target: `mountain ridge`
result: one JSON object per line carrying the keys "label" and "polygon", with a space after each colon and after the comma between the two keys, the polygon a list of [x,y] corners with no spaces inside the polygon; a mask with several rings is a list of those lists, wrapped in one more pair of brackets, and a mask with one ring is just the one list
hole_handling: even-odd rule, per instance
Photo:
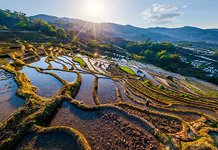
{"label": "mountain ridge", "polygon": [[[206,29],[202,28],[193,26],[186,25],[188,26],[174,27],[158,27],[160,26],[154,27],[150,27],[146,28],[134,26],[135,25],[127,24],[123,25],[121,24],[110,22],[102,22],[98,23],[95,24],[111,24],[125,26],[130,26],[135,28],[144,29],[160,28],[172,29],[187,28],[195,28],[203,30],[217,30],[218,32],[218,28],[204,28]],[[59,17],[51,15],[43,14],[37,14],[39,15],[29,16],[31,18],[36,18],[44,16],[49,17],[53,17],[59,19],[68,19],[77,20],[85,22],[95,23],[93,22],[87,21],[80,19],[71,18],[67,17]]]}
{"label": "mountain ridge", "polygon": [[54,24],[58,25],[68,30],[73,29],[75,29],[84,32],[95,32],[96,36],[101,38],[102,37],[117,37],[122,38],[126,40],[140,41],[144,41],[150,39],[157,42],[162,42],[166,41],[171,42],[185,41],[196,42],[203,41],[209,43],[218,43],[218,29],[204,29],[196,27],[188,26],[181,27],[175,28],[157,27],[153,27],[147,28],[136,27],[132,25],[122,25],[114,23],[108,23],[104,22],[100,23],[95,23],[78,19],[63,17],[50,16],[45,14],[38,14],[40,15],[30,16],[31,19],[42,19]]}

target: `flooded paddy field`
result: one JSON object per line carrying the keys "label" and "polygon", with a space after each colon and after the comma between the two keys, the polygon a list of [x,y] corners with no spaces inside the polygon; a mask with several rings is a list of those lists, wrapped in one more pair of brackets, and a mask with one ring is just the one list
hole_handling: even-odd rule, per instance
{"label": "flooded paddy field", "polygon": [[96,70],[100,73],[104,73],[104,72],[101,68],[100,69],[98,65],[100,64],[98,64],[99,62],[93,59],[90,59],[90,61],[92,64],[92,65],[94,68]]}
{"label": "flooded paddy field", "polygon": [[57,70],[46,70],[43,72],[54,73],[55,74],[64,80],[70,83],[72,83],[76,81],[77,79],[77,74],[72,72],[63,71]]}
{"label": "flooded paddy field", "polygon": [[49,133],[32,133],[28,134],[21,139],[16,145],[14,148],[15,150],[28,149],[35,149],[39,150],[43,149],[43,150],[47,149],[52,150],[52,149],[63,150],[67,149],[78,150],[80,149],[73,137],[66,133],[60,132],[53,132]]}
{"label": "flooded paddy field", "polygon": [[214,141],[215,144],[218,148],[218,132],[211,132],[209,133],[211,137]]}
{"label": "flooded paddy field", "polygon": [[82,58],[87,65],[89,69],[89,70],[94,71],[96,70],[94,69],[89,61],[89,58],[87,57],[82,57]]}
{"label": "flooded paddy field", "polygon": [[82,71],[86,71],[80,66],[81,65],[76,63],[75,65],[76,67],[77,68]]}
{"label": "flooded paddy field", "polygon": [[[60,59],[68,63],[68,65],[70,64],[76,67],[74,68],[77,69],[78,69],[82,71],[85,71],[80,65],[79,63],[73,61],[71,57],[67,56],[61,56],[57,58]],[[70,66],[68,66],[68,69],[69,69]]]}
{"label": "flooded paddy field", "polygon": [[38,88],[37,93],[39,95],[43,97],[49,98],[55,95],[63,85],[60,81],[51,75],[47,74],[44,74],[37,71],[33,68],[28,67],[24,67],[20,72],[21,72],[27,75],[29,78],[32,84]]}
{"label": "flooded paddy field", "polygon": [[45,61],[47,57],[43,57],[41,58],[40,59],[40,60],[36,62],[30,64],[31,66],[40,68],[44,69],[48,68],[49,64],[45,62]]}
{"label": "flooded paddy field", "polygon": [[18,86],[14,80],[14,75],[13,75],[9,73],[4,70],[0,69],[0,114],[1,112],[0,118],[0,122],[6,119],[11,114],[14,112],[20,107],[24,104],[24,99],[21,98],[16,95],[16,94],[18,87]]}
{"label": "flooded paddy field", "polygon": [[75,64],[71,61],[69,61],[71,60],[67,58],[62,56],[60,56],[56,59],[61,63],[63,64],[69,69],[71,69],[74,65]]}
{"label": "flooded paddy field", "polygon": [[54,61],[50,61],[51,65],[52,65],[53,69],[61,69],[62,70],[63,69],[63,65],[60,63],[58,63]]}
{"label": "flooded paddy field", "polygon": [[71,57],[67,56],[60,56],[57,58],[68,63],[72,63],[73,62]]}
{"label": "flooded paddy field", "polygon": [[123,84],[121,83],[123,82],[118,82],[117,80],[116,84],[117,86],[121,97],[124,102],[127,102],[135,106],[141,107],[145,107],[142,105],[141,105],[128,97],[125,89]]}
{"label": "flooded paddy field", "polygon": [[[126,92],[128,93],[129,97],[131,97],[132,98],[140,104],[145,104],[145,103],[147,100],[139,96],[141,95],[135,91],[136,90],[129,88],[131,87],[126,86]],[[136,93],[133,93],[134,92]],[[137,94],[139,95],[136,95]]]}
{"label": "flooded paddy field", "polygon": [[73,64],[71,63],[65,62],[61,60],[58,60],[59,62],[68,68],[68,70],[71,70],[73,68]]}
{"label": "flooded paddy field", "polygon": [[98,87],[97,94],[99,98],[101,104],[102,102],[102,104],[111,103],[117,101],[117,94],[114,81],[111,79],[102,78],[98,78]]}
{"label": "flooded paddy field", "polygon": [[82,82],[78,92],[75,98],[75,99],[85,103],[85,104],[90,105],[95,105],[95,101],[93,97],[94,80],[95,79],[94,75],[90,74],[81,74],[82,76]]}

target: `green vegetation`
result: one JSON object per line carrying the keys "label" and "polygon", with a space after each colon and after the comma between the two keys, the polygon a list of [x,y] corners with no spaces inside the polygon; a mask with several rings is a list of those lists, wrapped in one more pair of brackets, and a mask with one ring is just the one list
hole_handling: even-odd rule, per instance
{"label": "green vegetation", "polygon": [[132,75],[135,75],[135,72],[130,68],[126,66],[119,66],[120,69]]}
{"label": "green vegetation", "polygon": [[[167,42],[159,43],[152,42],[148,40],[149,41],[141,42],[134,42],[132,41],[127,44],[125,48],[127,50],[129,59],[133,59],[139,61],[143,63],[149,63],[167,70],[178,73],[185,76],[190,76],[198,78],[212,82],[216,84],[218,83],[218,78],[216,77],[208,77],[206,71],[205,73],[202,69],[206,67],[204,63],[203,65],[198,68],[193,67],[190,63],[186,63],[181,60],[181,55],[187,55],[180,52],[184,51],[186,50],[175,46],[171,43]],[[215,51],[212,57],[216,58],[217,54],[216,53]]]}
{"label": "green vegetation", "polygon": [[80,67],[87,68],[87,65],[83,59],[79,57],[73,57],[73,61],[74,61],[80,64],[82,66]]}
{"label": "green vegetation", "polygon": [[24,13],[20,12],[15,12],[17,11],[12,12],[9,10],[0,10],[0,24],[1,28],[5,29],[22,30],[34,31],[38,31],[46,35],[61,38],[66,38],[67,36],[65,32],[62,28],[57,28],[56,26],[52,25],[47,22],[43,20],[38,19],[34,20],[30,20]]}
{"label": "green vegetation", "polygon": [[127,46],[126,47],[127,51],[132,54],[132,58],[136,60],[153,64],[161,67],[168,70],[175,71],[179,68],[183,66],[184,64],[180,59],[180,55],[173,53],[177,51],[177,49],[173,44],[165,42],[163,43],[153,43],[149,41],[146,42],[129,42]]}
{"label": "green vegetation", "polygon": [[199,67],[201,69],[207,68],[206,67],[206,63],[202,63]]}
{"label": "green vegetation", "polygon": [[166,88],[162,85],[160,85],[159,88],[160,90],[164,90]]}
{"label": "green vegetation", "polygon": [[152,87],[153,85],[151,81],[152,80],[147,79],[145,80],[141,83],[147,86]]}

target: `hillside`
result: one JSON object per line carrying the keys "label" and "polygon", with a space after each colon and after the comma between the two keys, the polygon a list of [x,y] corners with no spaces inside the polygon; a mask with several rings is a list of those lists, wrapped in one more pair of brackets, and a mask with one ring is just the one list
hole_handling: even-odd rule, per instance
{"label": "hillside", "polygon": [[22,30],[31,31],[35,31],[43,33],[44,35],[57,37],[60,38],[66,38],[66,34],[64,30],[62,28],[58,28],[55,26],[50,24],[44,20],[38,19],[32,20],[31,21],[29,17],[27,17],[25,13],[15,11],[13,12],[9,10],[1,10],[0,8],[0,30],[17,30],[24,31]]}
{"label": "hillside", "polygon": [[172,42],[181,41],[189,41],[193,42],[204,41],[210,43],[218,43],[218,30],[216,29],[202,29],[194,27],[187,27],[189,26],[178,28],[158,28],[160,27],[152,28],[140,28],[129,25],[122,25],[110,23],[93,23],[80,20],[76,19],[66,18],[59,18],[54,16],[50,16],[41,14],[42,15],[38,15],[30,17],[30,18],[34,19],[38,18],[39,19],[43,19],[51,23],[56,24],[67,29],[74,29],[86,31],[93,32],[94,30],[94,25],[95,27],[95,33],[96,31],[98,37],[118,37],[123,38],[127,40],[142,41],[146,40],[149,38],[153,41],[163,42],[164,41]]}

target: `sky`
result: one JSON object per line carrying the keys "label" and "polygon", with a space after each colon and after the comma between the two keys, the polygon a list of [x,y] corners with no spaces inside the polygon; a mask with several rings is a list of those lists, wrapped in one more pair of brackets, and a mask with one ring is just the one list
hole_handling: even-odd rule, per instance
{"label": "sky", "polygon": [[126,25],[126,24],[133,25],[139,27],[145,28],[150,27],[170,27],[170,28],[186,26],[193,26],[203,28],[218,28],[218,0],[60,0],[0,0],[0,9],[8,9],[14,11],[21,11],[25,13],[29,16],[40,14],[44,14],[56,16],[61,17],[66,17],[85,20],[99,23],[100,22],[108,22],[121,24]]}

